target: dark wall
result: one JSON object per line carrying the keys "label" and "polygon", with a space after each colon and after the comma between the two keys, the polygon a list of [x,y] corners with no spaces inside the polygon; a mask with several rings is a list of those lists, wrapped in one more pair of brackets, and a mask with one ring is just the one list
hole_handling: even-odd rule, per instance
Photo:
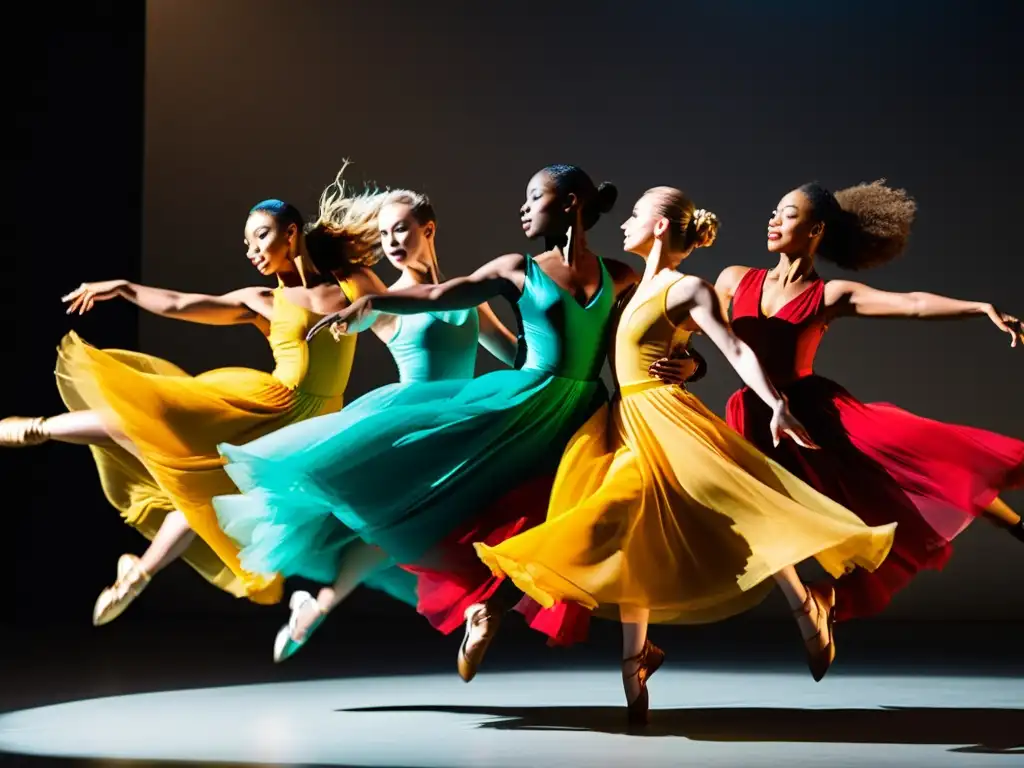
{"label": "dark wall", "polygon": [[[227,365],[270,366],[264,341],[246,328],[205,328],[145,316],[137,343],[135,313],[110,302],[83,319],[65,319],[57,299],[81,281],[138,275],[147,283],[216,292],[260,281],[243,258],[242,227],[248,206],[270,195],[290,199],[308,212],[344,157],[355,161],[350,178],[418,188],[430,193],[440,214],[439,247],[443,270],[457,276],[499,253],[530,248],[519,233],[516,214],[532,171],[549,162],[571,162],[619,185],[621,205],[593,230],[593,245],[604,255],[619,256],[618,225],[639,193],[655,184],[679,185],[724,222],[719,242],[686,267],[712,280],[726,264],[768,265],[763,229],[772,207],[786,190],[814,177],[835,188],[883,176],[914,193],[921,207],[910,249],[901,260],[861,277],[876,286],[898,290],[925,289],[1024,310],[1017,228],[1021,64],[1015,50],[1019,13],[1012,3],[863,3],[837,9],[820,3],[607,3],[425,4],[390,0],[375,3],[149,0],[143,36],[143,11],[103,2],[30,28],[39,37],[32,77],[18,83],[19,209],[17,284],[8,325],[19,323],[13,395],[19,413],[49,413],[60,407],[50,377],[55,342],[71,327],[98,345],[136,347],[168,358],[194,372]],[[1024,358],[983,320],[933,323],[847,321],[831,329],[817,366],[865,400],[893,401],[924,415],[1024,436]],[[5,565],[17,579],[15,614],[54,615],[38,604],[41,584],[59,593],[67,617],[85,621],[97,591],[112,578],[117,553],[141,550],[142,542],[104,505],[87,451],[65,445],[2,455],[15,536],[4,541]],[[926,574],[893,604],[890,617],[1024,617],[1020,545],[981,523],[965,533],[945,574]],[[182,566],[169,569],[131,612],[135,616],[241,615],[259,610],[215,592]],[[369,336],[361,342],[349,397],[394,379],[394,369],[383,347]],[[719,413],[738,379],[705,343],[712,371],[696,390]],[[362,594],[351,608],[386,615],[396,607]],[[145,208],[139,195],[145,113]]]}
{"label": "dark wall", "polygon": [[[13,117],[16,139],[8,148],[8,161],[16,168],[9,189],[7,267],[3,303],[4,325],[14,347],[3,376],[6,394],[4,414],[41,415],[62,410],[52,378],[57,342],[70,327],[109,346],[135,348],[138,344],[138,314],[131,306],[110,304],[100,313],[71,322],[65,315],[59,298],[93,274],[139,277],[142,218],[145,4],[110,2],[74,3],[58,10],[44,4],[21,4],[15,15],[18,44],[6,47],[18,57],[8,70],[8,114]],[[13,621],[21,616],[38,620],[70,614],[87,621],[99,585],[113,576],[113,553],[138,544],[137,537],[109,517],[88,452],[71,446],[48,445],[32,450],[2,452],[0,472],[4,482],[2,564],[14,589],[0,621]]]}
{"label": "dark wall", "polygon": [[[439,213],[439,254],[444,271],[456,276],[503,252],[530,248],[519,233],[517,211],[532,171],[550,162],[571,162],[619,185],[622,202],[591,234],[599,253],[620,256],[618,226],[641,191],[655,184],[679,185],[724,222],[715,248],[698,252],[687,268],[712,280],[726,264],[769,265],[763,238],[769,212],[788,189],[814,177],[835,188],[881,177],[910,190],[921,204],[911,246],[903,259],[861,277],[870,283],[895,290],[925,289],[1024,310],[1021,260],[1016,251],[1020,114],[1012,84],[1022,82],[1010,3],[784,3],[545,2],[425,5],[417,2],[254,4],[236,0],[155,0],[150,3],[147,91],[146,281],[221,291],[256,280],[242,254],[241,232],[247,206],[267,196],[287,197],[308,212],[344,157],[354,159],[350,177],[418,188],[430,194]],[[818,366],[863,399],[893,401],[924,415],[1024,436],[1024,349],[1013,350],[986,320],[966,322],[846,321],[831,329]],[[1024,614],[1024,591],[1005,589],[1007,574],[1024,577],[1019,544],[982,524],[963,536],[957,555],[941,577],[928,573],[892,606],[892,616]],[[244,329],[204,329],[143,317],[142,345],[196,370],[236,363],[269,365],[263,339]],[[382,346],[371,337],[361,340],[350,394],[394,380],[394,369]],[[719,413],[738,379],[711,348],[711,373],[697,390]]]}

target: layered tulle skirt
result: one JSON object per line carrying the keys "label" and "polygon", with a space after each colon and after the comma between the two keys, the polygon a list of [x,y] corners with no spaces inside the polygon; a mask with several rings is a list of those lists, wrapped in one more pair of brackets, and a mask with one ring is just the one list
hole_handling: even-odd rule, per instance
{"label": "layered tulle skirt", "polygon": [[[338,413],[299,424],[248,445],[221,445],[228,472],[243,494],[216,499],[216,508],[223,529],[242,545],[242,562],[250,568],[331,581],[353,536],[382,549],[389,556],[388,566],[402,565],[417,582],[417,602],[422,612],[443,632],[461,623],[464,607],[493,593],[499,581],[470,556],[473,536],[498,540],[543,519],[547,492],[535,490],[556,470],[561,452],[573,433],[607,398],[601,382],[560,377],[539,369],[498,371],[471,380],[449,380],[392,385],[367,394]],[[535,626],[556,639],[564,630],[562,607],[544,615],[527,606],[523,609]]]}

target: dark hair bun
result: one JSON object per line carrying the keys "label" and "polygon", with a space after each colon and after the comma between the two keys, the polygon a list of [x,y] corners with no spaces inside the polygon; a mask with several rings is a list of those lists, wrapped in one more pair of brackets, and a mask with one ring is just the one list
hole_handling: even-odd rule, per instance
{"label": "dark hair bun", "polygon": [[611,211],[614,206],[618,196],[618,191],[614,184],[607,182],[601,182],[597,188],[597,194],[595,204],[598,210],[603,214]]}

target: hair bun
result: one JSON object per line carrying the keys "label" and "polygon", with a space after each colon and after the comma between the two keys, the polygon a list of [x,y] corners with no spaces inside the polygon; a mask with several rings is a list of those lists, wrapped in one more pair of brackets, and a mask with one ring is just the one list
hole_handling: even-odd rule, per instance
{"label": "hair bun", "polygon": [[607,182],[603,182],[598,185],[597,190],[596,204],[597,208],[602,214],[611,211],[614,206],[618,196],[618,191],[614,184]]}
{"label": "hair bun", "polygon": [[694,211],[691,220],[695,231],[694,244],[694,248],[709,247],[716,241],[719,226],[719,219],[714,213],[703,209],[698,209]]}

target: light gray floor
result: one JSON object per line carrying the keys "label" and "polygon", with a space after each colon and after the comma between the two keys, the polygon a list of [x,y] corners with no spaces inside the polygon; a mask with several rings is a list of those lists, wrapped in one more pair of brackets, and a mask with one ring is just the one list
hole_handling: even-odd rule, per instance
{"label": "light gray floor", "polygon": [[76,757],[313,765],[541,768],[545,766],[831,766],[927,766],[1024,766],[1024,751],[1011,747],[1024,741],[1024,681],[1012,677],[831,675],[818,685],[803,673],[748,673],[693,671],[665,668],[652,679],[653,723],[645,737],[624,732],[620,684],[613,671],[483,673],[468,687],[452,674],[341,679],[177,691],[84,700],[0,715],[0,750],[25,754]]}

